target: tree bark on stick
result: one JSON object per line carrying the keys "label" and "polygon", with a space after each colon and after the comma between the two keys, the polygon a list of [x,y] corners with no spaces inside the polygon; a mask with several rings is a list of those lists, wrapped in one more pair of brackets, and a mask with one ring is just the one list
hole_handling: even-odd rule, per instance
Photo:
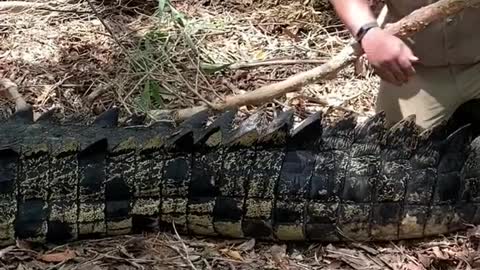
{"label": "tree bark on stick", "polygon": [[[361,48],[356,42],[352,41],[349,45],[343,48],[341,52],[334,56],[326,63],[315,68],[292,76],[283,81],[278,82],[261,87],[251,92],[240,95],[226,97],[224,101],[216,102],[212,103],[211,109],[215,111],[224,111],[230,108],[236,108],[246,105],[257,105],[267,102],[284,95],[289,92],[298,91],[305,85],[316,82],[335,74],[353,62],[364,53]],[[409,37],[418,32],[422,31],[429,25],[434,22],[456,14],[467,8],[475,6],[480,7],[480,0],[442,0],[420,8],[396,22],[386,26],[385,30],[394,35],[401,38]],[[205,105],[196,107],[178,110],[174,114],[174,118],[179,121],[187,118],[198,112],[209,108]]]}

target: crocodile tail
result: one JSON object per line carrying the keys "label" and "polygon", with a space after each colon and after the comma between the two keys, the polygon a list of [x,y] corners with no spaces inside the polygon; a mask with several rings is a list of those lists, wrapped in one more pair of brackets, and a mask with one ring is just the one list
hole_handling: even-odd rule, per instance
{"label": "crocodile tail", "polygon": [[352,113],[332,123],[320,112],[311,115],[296,127],[293,123],[293,111],[279,112],[272,118],[261,110],[235,126],[236,110],[225,112],[210,122],[208,113],[203,111],[177,126],[162,121],[149,126],[123,126],[119,123],[118,109],[103,114],[89,126],[56,123],[46,116],[33,122],[28,119],[4,122],[0,142],[0,243],[14,242],[15,237],[40,241],[60,241],[162,229],[173,229],[186,234],[283,240],[341,241],[350,240],[390,240],[414,238],[449,232],[461,228],[462,224],[478,220],[478,190],[477,141],[472,142],[472,133],[467,125],[449,132],[443,125],[423,132],[416,126],[414,116],[408,117],[389,129],[385,125],[385,115],[382,111],[360,123]]}

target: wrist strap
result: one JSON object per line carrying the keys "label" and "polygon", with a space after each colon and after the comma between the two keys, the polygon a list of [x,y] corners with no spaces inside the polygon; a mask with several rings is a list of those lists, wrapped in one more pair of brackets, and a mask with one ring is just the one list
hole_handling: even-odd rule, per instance
{"label": "wrist strap", "polygon": [[367,23],[361,26],[357,32],[357,33],[355,37],[358,43],[359,41],[359,44],[367,32],[371,29],[379,26],[377,22],[369,22],[371,23]]}

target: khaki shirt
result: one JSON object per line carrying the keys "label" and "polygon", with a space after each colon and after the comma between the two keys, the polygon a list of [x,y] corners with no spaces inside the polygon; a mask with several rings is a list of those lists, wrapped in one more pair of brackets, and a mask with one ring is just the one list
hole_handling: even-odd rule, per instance
{"label": "khaki shirt", "polygon": [[[414,35],[411,39],[414,43],[410,41],[405,40],[415,54],[420,59],[420,63],[427,66],[444,66],[450,64],[470,64],[480,62],[480,8],[468,8],[457,15],[441,21],[435,22],[422,31]],[[394,22],[421,7],[437,1],[438,0],[385,0],[389,10],[386,20],[387,23]]]}

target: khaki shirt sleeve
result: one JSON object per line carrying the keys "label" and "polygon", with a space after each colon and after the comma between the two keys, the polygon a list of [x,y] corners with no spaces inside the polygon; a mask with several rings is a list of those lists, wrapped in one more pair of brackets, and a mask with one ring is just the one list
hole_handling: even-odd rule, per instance
{"label": "khaki shirt sleeve", "polygon": [[[421,64],[428,66],[443,66],[451,64],[471,64],[480,62],[480,30],[477,29],[480,27],[480,8],[468,8],[459,14],[438,22],[432,24],[422,31],[416,34],[409,40],[404,40],[419,58]],[[386,3],[388,7],[389,11],[387,18],[387,22],[394,22],[419,8],[437,1],[438,0],[387,0]]]}

